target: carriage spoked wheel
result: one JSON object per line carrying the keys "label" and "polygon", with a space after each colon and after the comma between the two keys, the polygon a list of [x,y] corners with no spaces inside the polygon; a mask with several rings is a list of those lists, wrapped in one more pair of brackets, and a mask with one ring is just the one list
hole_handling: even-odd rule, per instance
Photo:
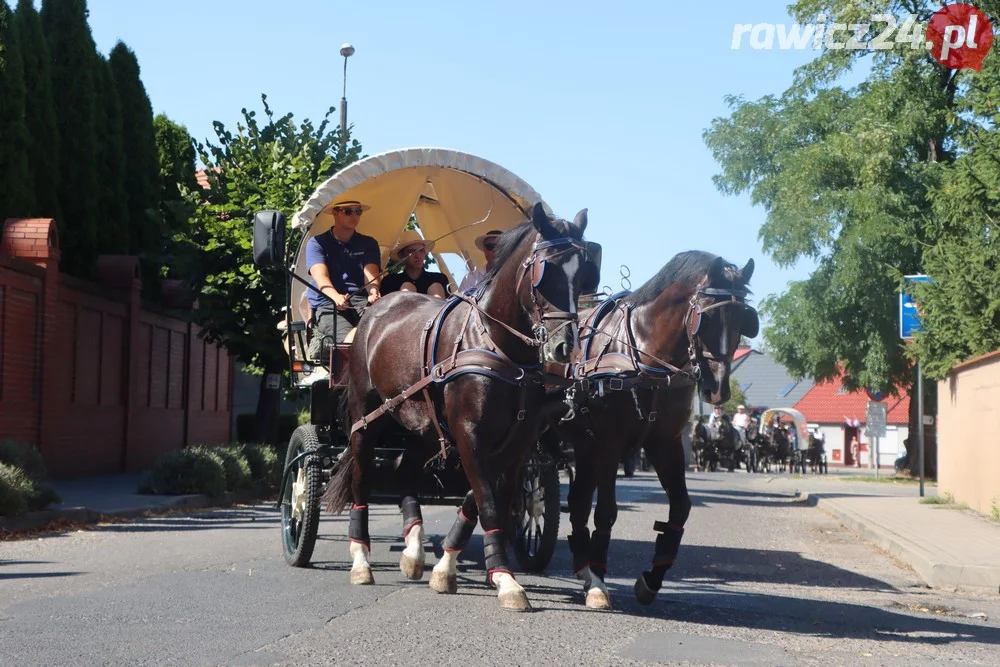
{"label": "carriage spoked wheel", "polygon": [[314,548],[318,530],[322,487],[322,473],[320,457],[312,453],[321,446],[315,425],[304,424],[295,429],[289,441],[285,465],[288,470],[282,490],[281,516],[283,549],[286,562],[295,567],[308,567]]}
{"label": "carriage spoked wheel", "polygon": [[517,562],[523,571],[534,573],[543,571],[551,561],[557,542],[560,517],[560,489],[559,472],[555,463],[547,455],[536,453],[524,464],[518,483],[508,532]]}

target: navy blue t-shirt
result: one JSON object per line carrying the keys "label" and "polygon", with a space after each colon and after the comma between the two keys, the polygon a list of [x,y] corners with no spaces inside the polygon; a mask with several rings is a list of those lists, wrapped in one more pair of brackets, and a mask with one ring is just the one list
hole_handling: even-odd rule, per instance
{"label": "navy blue t-shirt", "polygon": [[[337,291],[346,295],[359,289],[367,282],[363,270],[366,265],[373,264],[381,268],[381,254],[377,241],[372,237],[356,232],[352,236],[346,243],[341,242],[331,233],[327,232],[310,238],[306,246],[306,267],[307,271],[317,264],[323,263],[327,266],[332,284]],[[312,290],[308,290],[308,300],[313,309],[332,303],[331,299]],[[315,280],[310,281],[315,286]]]}

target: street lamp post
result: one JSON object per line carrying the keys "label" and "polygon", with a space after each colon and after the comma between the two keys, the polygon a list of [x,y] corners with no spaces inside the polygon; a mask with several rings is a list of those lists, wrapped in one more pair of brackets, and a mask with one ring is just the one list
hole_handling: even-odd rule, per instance
{"label": "street lamp post", "polygon": [[347,112],[346,85],[347,59],[355,53],[355,48],[349,43],[344,43],[340,50],[340,54],[344,57],[343,86],[341,103],[340,126],[340,130],[341,152],[346,151]]}

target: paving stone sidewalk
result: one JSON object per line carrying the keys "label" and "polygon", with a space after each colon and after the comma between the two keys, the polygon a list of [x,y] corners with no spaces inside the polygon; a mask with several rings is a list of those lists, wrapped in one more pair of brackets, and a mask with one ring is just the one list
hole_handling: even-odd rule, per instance
{"label": "paving stone sidewalk", "polygon": [[845,525],[887,552],[910,565],[930,587],[952,590],[968,589],[1000,594],[1000,525],[970,510],[950,509],[943,505],[921,504],[918,497],[908,497],[812,492],[802,494],[802,499],[833,515]]}

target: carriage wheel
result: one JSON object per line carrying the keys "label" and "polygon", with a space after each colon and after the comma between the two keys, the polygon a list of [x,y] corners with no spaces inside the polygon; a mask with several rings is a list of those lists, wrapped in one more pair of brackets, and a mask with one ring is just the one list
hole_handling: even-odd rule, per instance
{"label": "carriage wheel", "polygon": [[509,527],[510,540],[519,566],[526,572],[542,572],[551,560],[557,543],[560,517],[560,485],[558,469],[551,460],[534,455],[526,462],[520,476]]}
{"label": "carriage wheel", "polygon": [[322,474],[320,458],[312,453],[294,461],[301,453],[315,451],[320,445],[316,427],[310,424],[304,424],[295,429],[289,442],[285,465],[288,470],[281,497],[282,544],[286,562],[295,567],[305,567],[309,565],[317,536],[320,511],[320,498],[322,491]]}

